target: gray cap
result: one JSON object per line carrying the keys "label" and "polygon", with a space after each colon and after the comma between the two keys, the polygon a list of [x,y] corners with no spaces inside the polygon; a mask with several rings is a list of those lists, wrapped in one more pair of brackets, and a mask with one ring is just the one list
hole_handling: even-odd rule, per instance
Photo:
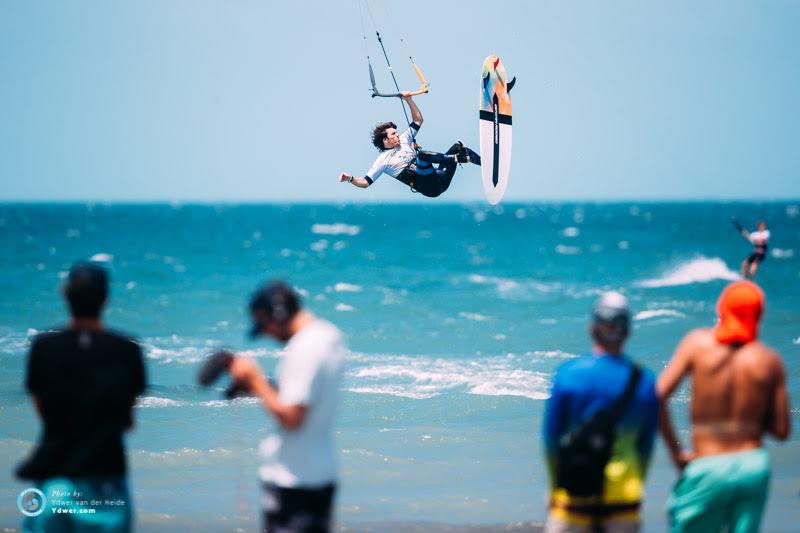
{"label": "gray cap", "polygon": [[630,312],[627,297],[616,291],[609,291],[602,294],[596,302],[593,308],[592,317],[594,322],[617,324],[627,329],[630,321]]}

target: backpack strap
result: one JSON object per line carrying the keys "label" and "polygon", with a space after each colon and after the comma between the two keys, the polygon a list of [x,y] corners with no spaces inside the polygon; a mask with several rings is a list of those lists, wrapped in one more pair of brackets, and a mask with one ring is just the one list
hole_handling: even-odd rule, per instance
{"label": "backpack strap", "polygon": [[615,401],[609,410],[609,415],[612,425],[616,425],[632,399],[641,377],[641,369],[637,364],[633,364],[631,374],[624,391]]}

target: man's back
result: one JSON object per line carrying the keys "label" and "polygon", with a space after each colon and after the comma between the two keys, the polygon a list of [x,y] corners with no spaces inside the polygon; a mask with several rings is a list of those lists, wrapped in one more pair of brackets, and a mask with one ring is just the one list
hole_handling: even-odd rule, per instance
{"label": "man's back", "polygon": [[288,343],[278,367],[279,397],[285,404],[306,406],[307,413],[301,426],[290,430],[279,426],[276,431],[262,442],[260,449],[262,464],[260,472],[262,481],[284,487],[295,487],[320,486],[336,480],[336,463],[333,440],[333,426],[344,365],[345,347],[341,333],[333,324],[316,318],[301,329]]}
{"label": "man's back", "polygon": [[55,476],[123,475],[126,470],[121,434],[131,425],[131,409],[136,396],[145,389],[144,365],[138,345],[130,339],[110,332],[68,329],[39,335],[32,344],[28,362],[26,387],[37,400],[44,426],[42,438],[33,460],[27,465],[39,480]]}
{"label": "man's back", "polygon": [[779,358],[774,352],[758,341],[749,342],[743,345],[722,344],[716,340],[712,329],[699,329],[689,334],[684,342],[692,379],[691,415],[693,427],[694,450],[699,456],[750,449],[760,446],[763,433],[773,431],[771,421],[782,373],[782,368]]}
{"label": "man's back", "polygon": [[[544,430],[546,447],[551,470],[551,479],[555,485],[555,473],[558,466],[558,443],[562,437],[602,409],[608,409],[624,391],[632,371],[632,363],[623,356],[605,355],[584,356],[566,363],[559,369],[554,382],[551,397],[546,406]],[[617,425],[616,437],[608,467],[605,471],[606,477],[602,503],[609,505],[638,505],[643,495],[644,480],[653,446],[658,416],[658,404],[655,392],[655,380],[652,372],[644,368],[641,378],[632,398]],[[576,509],[575,502],[586,501],[586,498],[575,498],[564,490],[553,486],[552,504]],[[559,517],[567,520],[580,519],[580,514],[563,510],[557,513]]]}

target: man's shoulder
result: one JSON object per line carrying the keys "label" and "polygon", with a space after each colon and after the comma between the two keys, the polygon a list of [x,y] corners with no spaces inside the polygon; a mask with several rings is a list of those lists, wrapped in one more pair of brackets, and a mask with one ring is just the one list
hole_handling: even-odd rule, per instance
{"label": "man's shoulder", "polygon": [[759,340],[756,340],[744,345],[743,349],[749,351],[755,355],[765,364],[776,364],[781,366],[783,365],[781,357],[777,352]]}
{"label": "man's shoulder", "polygon": [[101,332],[110,339],[117,342],[139,346],[138,342],[134,335],[124,332],[118,330],[108,329]]}
{"label": "man's shoulder", "polygon": [[561,364],[558,368],[554,379],[562,386],[568,386],[576,383],[585,382],[585,378],[601,371],[598,357],[591,355],[582,355],[571,359]]}
{"label": "man's shoulder", "polygon": [[616,359],[607,359],[611,356],[600,357],[593,355],[584,355],[572,359],[562,364],[557,371],[556,378],[561,384],[566,386],[575,385],[583,388],[586,383],[592,383],[604,376],[615,375],[624,373],[629,374],[630,368],[637,364],[641,370],[641,381],[655,383],[655,373],[648,368],[625,356],[620,356]]}
{"label": "man's shoulder", "polygon": [[43,352],[45,353],[54,349],[58,349],[59,345],[63,344],[70,335],[68,330],[62,329],[52,329],[38,333],[31,339],[31,352]]}
{"label": "man's shoulder", "polygon": [[688,332],[683,338],[681,343],[690,348],[712,348],[718,344],[713,328],[697,328]]}
{"label": "man's shoulder", "polygon": [[316,318],[307,324],[291,338],[289,348],[295,348],[306,349],[314,347],[326,347],[338,345],[343,342],[343,334],[335,325],[328,321],[320,318]]}

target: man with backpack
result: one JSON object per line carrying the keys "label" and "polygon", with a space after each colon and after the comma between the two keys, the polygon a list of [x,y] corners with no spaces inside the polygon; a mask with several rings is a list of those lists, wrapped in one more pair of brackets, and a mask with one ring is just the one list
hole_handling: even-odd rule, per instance
{"label": "man with backpack", "polygon": [[556,373],[544,417],[544,438],[551,483],[550,506],[545,533],[634,532],[640,529],[639,511],[642,503],[644,482],[653,448],[659,410],[654,373],[635,364],[622,352],[630,330],[630,314],[626,298],[618,292],[607,292],[600,297],[594,306],[590,331],[593,342],[593,354],[565,362]]}

